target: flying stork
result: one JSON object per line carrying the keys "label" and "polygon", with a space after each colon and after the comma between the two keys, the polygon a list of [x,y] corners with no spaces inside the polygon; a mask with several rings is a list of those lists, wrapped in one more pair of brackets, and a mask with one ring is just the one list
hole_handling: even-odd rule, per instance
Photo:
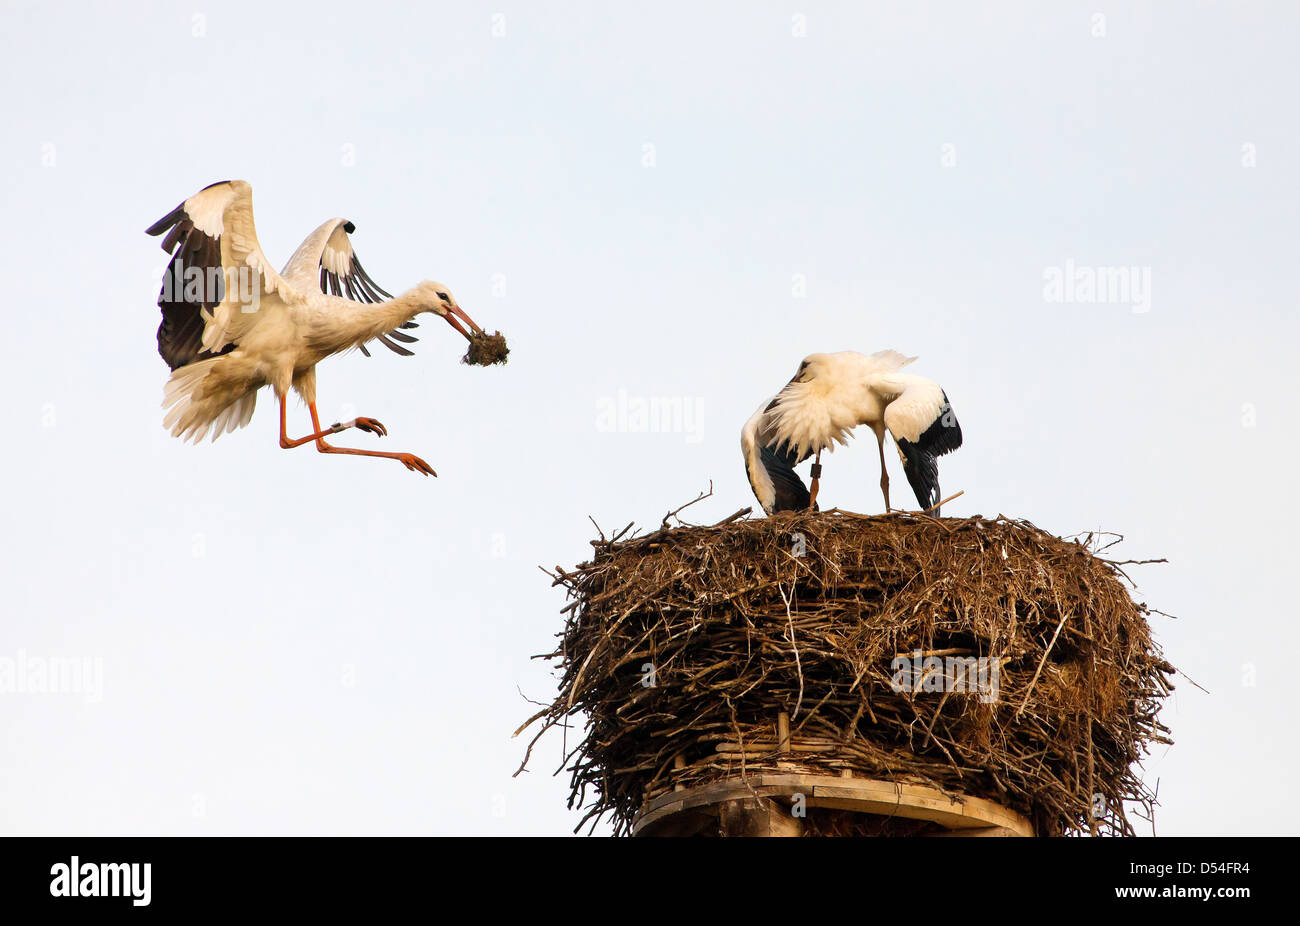
{"label": "flying stork", "polygon": [[[171,255],[158,301],[163,316],[157,335],[159,353],[172,371],[164,392],[165,425],[174,436],[199,442],[211,431],[212,439],[248,424],[260,387],[271,385],[280,407],[280,447],[289,449],[314,441],[319,452],[393,458],[417,473],[437,475],[425,461],[410,453],[373,451],[333,446],[324,437],[354,427],[383,437],[388,431],[379,421],[364,416],[322,428],[316,406],[316,365],[326,357],[356,347],[368,353],[364,344],[374,339],[401,355],[413,354],[398,343],[417,340],[402,330],[417,327],[412,320],[418,313],[435,312],[469,340],[483,334],[442,284],[426,281],[395,298],[379,287],[360,266],[349,237],[356,227],[344,218],[329,219],[309,235],[278,274],[261,249],[255,231],[250,184],[230,180],[205,187],[146,230],[151,237],[163,235],[162,248]],[[306,401],[314,430],[300,439],[286,433],[286,401],[290,386]]]}
{"label": "flying stork", "polygon": [[[897,372],[916,359],[888,349],[867,356],[853,351],[811,354],[803,360],[791,381],[749,418],[742,431],[742,444],[747,474],[754,494],[768,514],[814,507],[822,450],[833,450],[835,443],[845,444],[854,427],[867,424],[876,434],[880,454],[881,486],[887,513],[890,509],[889,480],[883,452],[886,429],[893,436],[907,477],[922,509],[939,516],[940,493],[936,458],[961,446],[962,433],[943,389],[928,378]],[[814,454],[813,491],[809,491],[793,468]]]}

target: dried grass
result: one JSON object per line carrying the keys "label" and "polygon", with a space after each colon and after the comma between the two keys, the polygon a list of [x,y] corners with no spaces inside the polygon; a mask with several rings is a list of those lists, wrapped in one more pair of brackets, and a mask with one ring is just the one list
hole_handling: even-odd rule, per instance
{"label": "dried grass", "polygon": [[[587,733],[563,761],[571,776],[570,806],[587,808],[583,821],[610,816],[617,833],[628,833],[643,802],[670,789],[763,770],[797,770],[914,782],[990,799],[1028,816],[1039,834],[1134,834],[1130,814],[1150,819],[1155,800],[1134,769],[1153,744],[1170,742],[1157,714],[1174,671],[1151,638],[1145,605],[1134,602],[1122,582],[1124,566],[1091,553],[1086,541],[1057,538],[1022,520],[859,515],[835,511],[673,528],[664,527],[646,536],[595,540],[593,560],[553,576],[573,597],[553,659],[562,673],[558,698],[524,725],[544,721],[536,736],[585,714]],[[916,653],[997,658],[1000,665],[996,700],[969,693],[896,690],[896,656]],[[776,716],[789,714],[793,752],[778,754]],[[820,831],[846,830],[842,819],[821,825]]]}
{"label": "dried grass", "polygon": [[505,339],[498,330],[490,335],[485,332],[472,333],[466,353],[462,358],[461,362],[468,365],[489,365],[506,363],[509,352]]}

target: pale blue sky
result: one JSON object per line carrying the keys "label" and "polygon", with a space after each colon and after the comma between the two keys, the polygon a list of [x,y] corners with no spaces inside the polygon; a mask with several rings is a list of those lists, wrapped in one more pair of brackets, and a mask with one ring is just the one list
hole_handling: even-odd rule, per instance
{"label": "pale blue sky", "polygon": [[[586,557],[591,524],[651,523],[713,481],[716,495],[691,511],[711,521],[752,502],[737,447],[741,423],[814,350],[895,348],[921,357],[912,369],[945,385],[967,440],[941,467],[951,515],[1007,513],[1063,535],[1098,527],[1126,534],[1125,556],[1172,560],[1136,571],[1142,600],[1179,618],[1154,622],[1169,658],[1210,692],[1181,681],[1164,715],[1178,743],[1149,762],[1161,834],[1297,832],[1297,812],[1264,797],[1294,781],[1292,653],[1300,651],[1294,599],[1294,410],[1300,140],[1295,8],[1284,4],[904,3],[410,4],[320,2],[280,11],[257,3],[56,6],[3,0],[0,70],[5,88],[0,278],[9,329],[0,346],[7,504],[0,549],[0,655],[100,659],[103,695],[0,693],[0,831],[11,833],[372,833],[565,834],[572,828],[558,737],[542,742],[529,775],[511,780],[524,746],[509,734],[554,687],[546,667],[528,657],[550,648],[564,600],[537,569]],[[232,177],[253,183],[261,245],[277,264],[324,218],[348,216],[366,269],[392,292],[428,277],[446,282],[476,321],[511,338],[508,367],[464,368],[458,335],[429,321],[415,357],[336,357],[319,368],[322,415],[379,417],[390,437],[350,436],[352,445],[418,452],[441,476],[425,481],[394,463],[279,450],[269,393],[247,429],[196,449],[166,435],[159,406],[167,370],[155,351],[157,279],[165,257],[143,229],[201,186]],[[1150,308],[1044,301],[1044,272],[1067,264],[1150,272]],[[696,433],[610,433],[597,411],[621,390],[633,398],[684,397],[700,415]],[[869,442],[828,459],[822,498],[847,509],[879,510],[876,459]],[[1224,783],[1248,785],[1240,803],[1223,801]]]}

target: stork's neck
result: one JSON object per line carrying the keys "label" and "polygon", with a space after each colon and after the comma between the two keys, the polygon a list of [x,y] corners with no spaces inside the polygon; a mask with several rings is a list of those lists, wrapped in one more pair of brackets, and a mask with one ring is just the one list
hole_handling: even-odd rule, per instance
{"label": "stork's neck", "polygon": [[360,303],[338,297],[328,297],[330,304],[327,311],[317,316],[316,339],[321,350],[331,353],[355,347],[393,330],[423,312],[433,311],[437,297],[419,286],[393,299],[371,304]]}

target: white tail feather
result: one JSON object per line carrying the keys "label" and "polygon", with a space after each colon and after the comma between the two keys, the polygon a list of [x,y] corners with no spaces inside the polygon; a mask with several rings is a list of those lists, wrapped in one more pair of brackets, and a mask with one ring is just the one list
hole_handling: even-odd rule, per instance
{"label": "white tail feather", "polygon": [[165,386],[162,406],[166,411],[163,423],[173,436],[196,443],[211,432],[214,442],[222,433],[228,433],[246,425],[251,419],[256,403],[256,391],[263,383],[255,375],[252,365],[236,353],[188,364],[174,371]]}

